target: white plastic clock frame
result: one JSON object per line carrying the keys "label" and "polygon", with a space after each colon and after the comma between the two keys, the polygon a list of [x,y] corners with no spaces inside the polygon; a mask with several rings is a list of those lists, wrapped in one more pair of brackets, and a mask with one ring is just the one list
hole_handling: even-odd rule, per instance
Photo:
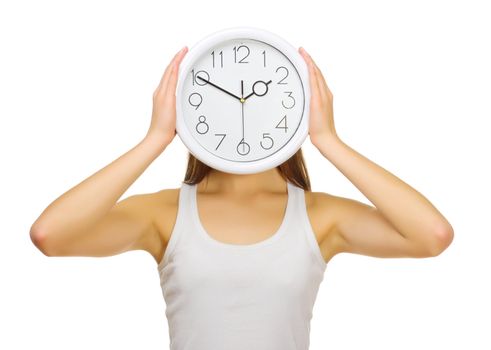
{"label": "white plastic clock frame", "polygon": [[[221,30],[208,35],[191,47],[180,64],[176,92],[176,131],[182,141],[192,155],[209,166],[224,172],[236,174],[247,174],[260,172],[274,168],[290,158],[301,146],[308,134],[309,125],[310,97],[310,90],[308,68],[304,60],[295,47],[279,36],[267,30],[253,27],[234,27]],[[274,47],[283,53],[291,62],[299,74],[304,94],[304,105],[300,123],[295,133],[285,145],[273,154],[263,159],[249,162],[237,162],[224,159],[212,154],[198,143],[188,129],[184,121],[183,110],[181,104],[183,100],[182,95],[183,83],[190,69],[197,59],[206,51],[220,43],[233,39],[252,39],[262,41]]]}

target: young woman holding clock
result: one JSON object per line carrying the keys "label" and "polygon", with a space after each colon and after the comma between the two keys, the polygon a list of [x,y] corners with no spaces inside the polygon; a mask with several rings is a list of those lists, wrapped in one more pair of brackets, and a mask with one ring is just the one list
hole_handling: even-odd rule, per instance
{"label": "young woman holding clock", "polygon": [[185,46],[170,62],[153,96],[153,112],[148,133],[138,145],[58,198],[46,208],[32,226],[30,233],[33,242],[46,256],[109,256],[132,250],[146,250],[156,261],[167,306],[171,349],[256,349],[308,349],[313,303],[327,263],[337,254],[344,252],[379,257],[435,257],[446,249],[453,239],[453,229],[449,222],[423,195],[389,172],[346,145],[336,133],[333,117],[333,97],[321,72],[311,57],[302,47],[298,50],[308,66],[311,95],[309,134],[310,140],[327,160],[336,166],[375,206],[321,192],[312,192],[307,171],[300,150],[286,162],[273,169],[253,174],[239,175],[222,172],[209,167],[190,155],[186,175],[181,187],[145,194],[134,195],[118,202],[121,195],[166,148],[175,136],[176,106],[175,95],[179,64],[188,50]]}

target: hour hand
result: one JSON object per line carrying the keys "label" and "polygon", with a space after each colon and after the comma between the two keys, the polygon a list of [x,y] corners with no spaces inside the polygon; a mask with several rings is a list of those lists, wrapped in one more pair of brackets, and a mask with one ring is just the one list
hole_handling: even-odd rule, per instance
{"label": "hour hand", "polygon": [[243,98],[245,102],[245,100],[246,100],[253,95],[260,96],[265,96],[268,91],[268,85],[273,81],[271,80],[267,82],[266,82],[259,80],[253,84],[252,91],[250,94]]}
{"label": "hour hand", "polygon": [[237,99],[240,101],[241,101],[241,98],[230,92],[222,88],[215,84],[210,82],[210,81],[199,76],[197,76],[197,78],[224,92]]}

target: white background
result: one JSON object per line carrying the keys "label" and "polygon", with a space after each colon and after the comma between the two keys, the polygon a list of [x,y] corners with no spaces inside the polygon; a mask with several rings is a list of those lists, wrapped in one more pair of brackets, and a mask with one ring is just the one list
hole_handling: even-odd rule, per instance
{"label": "white background", "polygon": [[[45,257],[29,240],[30,225],[51,201],[136,145],[145,134],[150,122],[152,94],[173,54],[185,45],[191,46],[210,32],[238,25],[255,26],[273,31],[297,47],[304,46],[318,63],[334,95],[335,124],[342,140],[425,195],[448,219],[456,232],[452,245],[439,257],[423,259],[384,259],[346,254],[337,255],[328,265],[314,309],[311,333],[311,349],[490,349],[490,300],[490,175],[489,165],[491,102],[490,10],[488,1],[380,1],[181,1],[1,1],[0,6],[0,76],[1,208],[2,230],[0,237],[0,349],[168,349],[168,338],[165,308],[154,259],[143,250],[102,258],[80,257]],[[185,173],[187,151],[178,136],[123,196],[178,187]],[[303,149],[314,191],[322,191],[370,203],[307,139]]]}

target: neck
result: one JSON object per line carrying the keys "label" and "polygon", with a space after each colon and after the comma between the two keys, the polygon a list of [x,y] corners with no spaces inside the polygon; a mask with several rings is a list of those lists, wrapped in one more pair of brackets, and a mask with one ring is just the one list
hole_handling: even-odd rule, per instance
{"label": "neck", "polygon": [[240,194],[250,194],[265,191],[285,191],[286,182],[281,175],[277,168],[273,168],[266,171],[250,174],[233,174],[220,171],[212,168],[203,182],[203,185],[211,191]]}

